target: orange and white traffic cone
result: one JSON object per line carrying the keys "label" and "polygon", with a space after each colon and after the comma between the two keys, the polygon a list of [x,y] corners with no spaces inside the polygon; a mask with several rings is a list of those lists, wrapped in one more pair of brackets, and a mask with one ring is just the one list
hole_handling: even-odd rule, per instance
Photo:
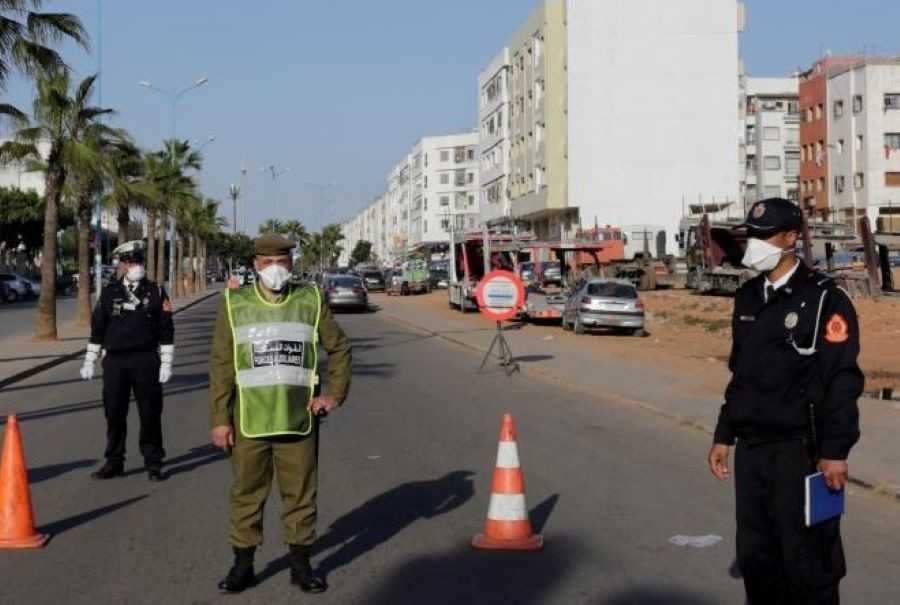
{"label": "orange and white traffic cone", "polygon": [[8,416],[5,434],[2,457],[0,461],[0,549],[17,549],[38,548],[44,546],[50,535],[40,534],[36,531],[28,481],[27,471],[17,418],[15,414]]}
{"label": "orange and white traffic cone", "polygon": [[538,534],[533,534],[526,504],[523,473],[519,462],[516,430],[511,414],[505,414],[501,426],[497,458],[493,479],[492,490],[484,532],[475,536],[472,540],[472,546],[477,549],[500,550],[537,550],[543,548],[543,537]]}

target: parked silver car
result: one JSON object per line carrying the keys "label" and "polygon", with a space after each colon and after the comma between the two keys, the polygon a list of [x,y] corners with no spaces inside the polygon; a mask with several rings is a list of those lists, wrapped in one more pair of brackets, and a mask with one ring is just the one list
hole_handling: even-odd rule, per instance
{"label": "parked silver car", "polygon": [[645,315],[643,301],[639,298],[637,290],[629,281],[600,278],[596,278],[587,281],[578,288],[567,301],[562,321],[564,330],[573,330],[577,334],[584,334],[588,328],[610,328],[641,336],[645,335],[644,328]]}
{"label": "parked silver car", "polygon": [[368,309],[368,295],[363,280],[359,277],[347,275],[328,275],[325,279],[325,285],[324,289],[326,301],[331,308],[352,309],[364,310]]}
{"label": "parked silver car", "polygon": [[5,282],[7,293],[7,301],[13,302],[36,297],[39,293],[40,286],[37,284],[37,293],[35,290],[35,283],[23,276],[15,273],[0,273],[0,281]]}

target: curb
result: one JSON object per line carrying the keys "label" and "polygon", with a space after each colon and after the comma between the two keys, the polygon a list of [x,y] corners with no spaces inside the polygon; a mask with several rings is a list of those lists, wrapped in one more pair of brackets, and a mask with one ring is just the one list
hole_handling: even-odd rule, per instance
{"label": "curb", "polygon": [[[695,418],[673,413],[650,403],[614,393],[606,393],[606,398],[622,405],[627,405],[638,408],[672,422],[682,427],[695,430],[711,436],[714,434],[714,428]],[[859,477],[849,476],[850,484],[890,499],[900,505],[900,486],[890,481],[879,480],[871,481]],[[383,317],[396,323],[410,327],[432,336],[474,352],[482,354],[486,353],[488,349],[466,343],[415,323],[388,313],[383,313]],[[520,367],[521,374],[553,382],[569,390],[595,397],[596,395],[576,386],[560,382],[556,376],[548,372],[532,366]]]}
{"label": "curb", "polygon": [[[18,373],[1,380],[0,381],[0,389],[1,389],[63,364],[83,356],[83,350],[78,351],[60,356]],[[173,312],[173,317],[220,293],[219,291],[215,291],[193,301],[187,305],[178,309]]]}

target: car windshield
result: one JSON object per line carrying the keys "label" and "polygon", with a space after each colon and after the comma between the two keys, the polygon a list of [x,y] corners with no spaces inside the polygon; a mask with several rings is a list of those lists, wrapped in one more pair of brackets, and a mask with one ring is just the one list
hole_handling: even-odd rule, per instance
{"label": "car windshield", "polygon": [[365,278],[370,279],[378,279],[378,280],[382,279],[382,275],[380,273],[376,272],[366,272],[364,275]]}
{"label": "car windshield", "polygon": [[342,287],[347,288],[360,287],[361,283],[358,278],[348,277],[338,277],[332,279],[330,283],[334,287]]}
{"label": "car windshield", "polygon": [[587,291],[588,295],[601,297],[618,298],[633,299],[637,298],[637,293],[634,287],[629,285],[620,284],[612,282],[599,282],[589,284]]}

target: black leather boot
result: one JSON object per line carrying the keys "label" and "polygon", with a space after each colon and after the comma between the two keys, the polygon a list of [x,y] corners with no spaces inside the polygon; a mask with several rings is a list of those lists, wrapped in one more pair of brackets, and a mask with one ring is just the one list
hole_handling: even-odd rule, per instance
{"label": "black leather boot", "polygon": [[124,465],[120,462],[106,461],[103,466],[92,474],[91,477],[98,480],[106,480],[121,476],[123,475],[124,469]]}
{"label": "black leather boot", "polygon": [[298,545],[289,545],[289,561],[291,572],[291,583],[298,586],[304,593],[324,593],[327,589],[327,585],[324,579],[316,575],[313,571],[310,562],[310,557],[311,547]]}
{"label": "black leather boot", "polygon": [[147,465],[148,477],[149,482],[160,482],[165,480],[165,476],[162,471],[161,465]]}
{"label": "black leather boot", "polygon": [[235,556],[234,563],[225,579],[219,582],[218,587],[221,592],[228,593],[239,593],[256,584],[256,579],[253,567],[254,556],[256,547],[247,547],[245,548],[233,547],[233,551]]}

